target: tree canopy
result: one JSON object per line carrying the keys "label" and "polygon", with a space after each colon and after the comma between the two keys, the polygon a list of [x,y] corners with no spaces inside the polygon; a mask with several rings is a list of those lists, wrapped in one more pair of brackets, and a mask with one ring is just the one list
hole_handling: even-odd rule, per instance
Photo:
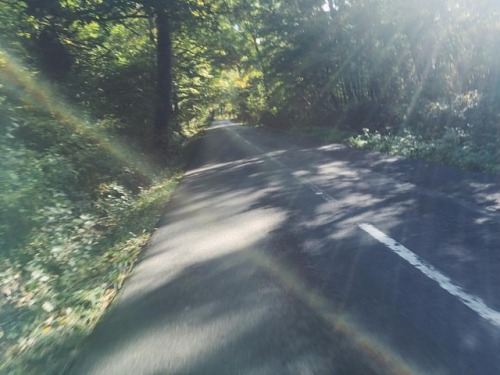
{"label": "tree canopy", "polygon": [[[127,254],[136,254],[143,235],[129,227],[134,223],[144,231],[155,223],[144,226],[139,217],[158,210],[152,207],[165,197],[154,189],[166,169],[171,171],[188,138],[215,116],[236,118],[251,125],[262,125],[309,134],[320,132],[321,138],[413,157],[424,157],[470,169],[500,173],[500,3],[496,0],[117,0],[0,0],[0,145],[3,151],[0,172],[0,288],[7,297],[0,301],[0,311],[21,311],[24,323],[7,335],[0,323],[0,349],[8,358],[0,361],[0,372],[44,373],[40,356],[70,349],[45,345],[42,336],[58,323],[62,328],[68,320],[85,326],[120,283],[131,262]],[[61,306],[56,317],[50,305]],[[12,364],[21,352],[29,354]]]}

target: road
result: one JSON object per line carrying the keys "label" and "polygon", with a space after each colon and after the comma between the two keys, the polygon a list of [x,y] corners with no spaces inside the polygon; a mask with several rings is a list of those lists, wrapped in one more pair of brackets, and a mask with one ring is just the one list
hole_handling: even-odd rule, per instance
{"label": "road", "polygon": [[500,374],[500,179],[421,162],[394,158],[335,145],[323,145],[266,130],[221,121],[213,124],[200,142],[187,171],[138,266],[118,296],[117,302],[89,339],[82,355],[69,372],[73,374],[465,374]]}

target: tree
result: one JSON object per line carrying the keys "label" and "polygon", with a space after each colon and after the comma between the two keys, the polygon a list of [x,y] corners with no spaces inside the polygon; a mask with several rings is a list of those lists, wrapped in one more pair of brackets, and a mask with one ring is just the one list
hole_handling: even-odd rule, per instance
{"label": "tree", "polygon": [[141,0],[137,1],[119,0],[100,1],[96,0],[79,0],[68,2],[57,0],[27,0],[23,2],[27,14],[36,20],[37,25],[32,31],[35,37],[34,50],[39,51],[39,65],[51,76],[64,79],[69,72],[73,61],[71,51],[80,48],[91,48],[102,41],[95,37],[90,45],[85,41],[77,40],[75,30],[90,25],[99,25],[103,34],[109,32],[110,24],[125,24],[127,20],[142,19],[150,25],[149,34],[143,36],[155,44],[156,58],[156,84],[155,113],[153,138],[157,146],[165,150],[168,146],[168,139],[173,119],[173,71],[174,63],[173,36],[187,23],[193,28],[212,26],[214,19],[212,15],[212,7],[202,1],[186,0],[166,1],[156,0]]}

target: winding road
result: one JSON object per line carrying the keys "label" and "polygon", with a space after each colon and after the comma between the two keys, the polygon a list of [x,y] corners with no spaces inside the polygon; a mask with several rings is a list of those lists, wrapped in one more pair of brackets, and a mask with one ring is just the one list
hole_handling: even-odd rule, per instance
{"label": "winding road", "polygon": [[479,375],[500,374],[500,178],[468,173],[438,165],[389,157],[333,144],[326,145],[264,129],[238,125],[226,120],[213,123],[197,146],[189,166],[143,256],[106,317],[90,337],[80,358],[67,373],[76,374],[373,374],[422,374]]}

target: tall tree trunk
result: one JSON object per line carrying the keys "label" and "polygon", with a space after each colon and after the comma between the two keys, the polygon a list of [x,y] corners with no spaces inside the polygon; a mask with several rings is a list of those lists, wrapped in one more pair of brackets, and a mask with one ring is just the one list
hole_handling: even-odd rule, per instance
{"label": "tall tree trunk", "polygon": [[269,100],[269,89],[268,82],[267,73],[264,67],[263,61],[263,57],[257,39],[257,37],[251,33],[250,34],[257,57],[260,69],[261,69],[263,76],[263,81],[264,91],[266,103],[266,107],[267,107]]}
{"label": "tall tree trunk", "polygon": [[157,61],[157,88],[156,109],[154,129],[155,144],[165,152],[168,148],[168,139],[169,127],[172,117],[172,35],[170,15],[165,8],[159,7],[156,10],[157,41],[156,39]]}

